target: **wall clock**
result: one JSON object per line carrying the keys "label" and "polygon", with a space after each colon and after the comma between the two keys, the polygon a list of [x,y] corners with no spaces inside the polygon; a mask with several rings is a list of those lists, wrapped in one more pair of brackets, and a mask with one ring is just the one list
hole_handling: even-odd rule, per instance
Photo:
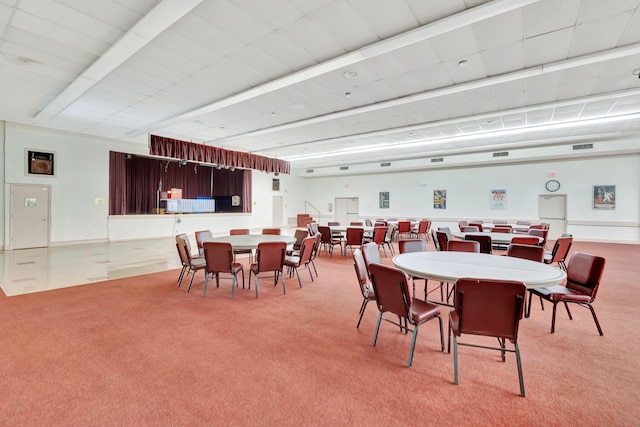
{"label": "wall clock", "polygon": [[560,185],[559,181],[555,180],[550,180],[546,182],[545,186],[546,190],[551,191],[549,192],[554,192],[560,189]]}

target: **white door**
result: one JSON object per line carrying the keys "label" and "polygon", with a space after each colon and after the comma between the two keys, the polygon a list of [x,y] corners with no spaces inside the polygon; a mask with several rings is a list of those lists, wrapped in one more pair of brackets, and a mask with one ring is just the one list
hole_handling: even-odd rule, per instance
{"label": "white door", "polygon": [[281,227],[283,224],[283,200],[282,196],[273,196],[273,200],[272,204],[273,206],[273,210],[272,225],[275,227]]}
{"label": "white door", "polygon": [[336,221],[340,222],[341,225],[349,225],[350,222],[359,220],[359,198],[335,198],[335,215]]}
{"label": "white door", "polygon": [[550,227],[548,235],[548,239],[554,240],[558,238],[561,234],[566,232],[567,225],[566,214],[566,195],[562,194],[557,195],[539,195],[539,216],[540,222],[550,223]]}
{"label": "white door", "polygon": [[47,247],[49,242],[50,186],[44,185],[33,185],[11,184],[11,191],[10,245],[12,249]]}

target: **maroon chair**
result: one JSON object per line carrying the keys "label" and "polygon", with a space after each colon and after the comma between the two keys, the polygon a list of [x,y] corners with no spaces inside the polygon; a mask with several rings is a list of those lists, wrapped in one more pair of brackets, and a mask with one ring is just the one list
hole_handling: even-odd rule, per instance
{"label": "maroon chair", "polygon": [[[454,372],[454,384],[458,384],[458,346],[466,346],[500,351],[503,363],[505,359],[505,352],[515,352],[520,386],[520,395],[524,397],[525,393],[518,339],[519,322],[523,316],[526,288],[523,282],[467,278],[460,278],[456,283],[454,308],[449,314],[449,327],[448,351],[450,351],[451,337],[453,332]],[[498,338],[499,347],[486,346],[475,343],[463,343],[458,340],[463,334]],[[505,345],[508,339],[514,346],[514,350],[507,349]]]}
{"label": "maroon chair", "polygon": [[204,242],[212,239],[213,237],[212,232],[209,230],[202,230],[194,232],[195,236],[196,242],[198,249],[199,254],[204,254],[203,245]]}
{"label": "maroon chair", "polygon": [[411,237],[422,238],[427,241],[429,241],[429,230],[431,226],[431,220],[421,220],[415,228],[412,228],[411,235]]}
{"label": "maroon chair", "polygon": [[480,245],[480,253],[484,253],[491,254],[492,252],[492,240],[490,235],[470,234],[465,235],[465,240],[470,240],[477,241]]}
{"label": "maroon chair", "polygon": [[345,240],[344,255],[346,259],[346,252],[349,247],[353,253],[353,247],[361,247],[363,243],[364,235],[364,229],[359,227],[347,227],[346,232],[346,238]]}
{"label": "maroon chair", "polygon": [[512,227],[496,226],[494,228],[493,226],[492,232],[497,233],[511,233],[512,231]]}
{"label": "maroon chair", "polygon": [[321,243],[324,248],[326,253],[330,253],[329,254],[332,258],[333,248],[336,245],[340,246],[340,251],[342,255],[342,239],[336,237],[332,235],[331,230],[329,226],[318,226],[318,232],[321,236]]}
{"label": "maroon chair", "polygon": [[[248,254],[249,256],[249,263],[253,263],[253,249],[234,249],[234,255],[243,254]],[[249,235],[250,233],[250,229],[230,229],[229,234],[230,235]]]}
{"label": "maroon chair", "polygon": [[287,255],[299,256],[302,243],[309,235],[308,230],[296,229],[294,235],[296,239],[292,246],[292,250],[287,250]]}
{"label": "maroon chair", "polygon": [[540,243],[539,239],[535,236],[517,236],[519,237],[514,237],[511,239],[511,243],[514,244],[534,245],[538,245]]}
{"label": "maroon chair", "polygon": [[234,251],[231,243],[205,241],[203,245],[205,264],[205,280],[203,290],[203,296],[207,295],[206,294],[209,275],[215,275],[216,281],[216,287],[219,287],[219,279],[220,273],[226,273],[232,275],[231,298],[234,298],[234,291],[238,281],[237,274],[242,271],[242,285],[244,290],[245,285],[244,280],[244,272],[242,264],[234,262]]}
{"label": "maroon chair", "polygon": [[289,270],[291,278],[294,270],[301,288],[302,285],[298,270],[301,268],[306,268],[309,272],[312,282],[314,281],[312,273],[309,267],[314,247],[316,241],[316,237],[313,236],[304,238],[297,254],[289,255],[285,256],[284,264]]}
{"label": "maroon chair", "polygon": [[387,227],[374,227],[372,237],[372,242],[376,244],[378,248],[382,248],[385,258],[386,256],[386,252],[385,245],[388,245],[390,248],[390,242],[386,243],[385,239],[388,229]]}
{"label": "maroon chair", "polygon": [[352,254],[354,261],[354,266],[360,290],[362,294],[363,298],[359,313],[359,319],[357,325],[358,329],[360,324],[368,303],[376,300],[375,293],[370,283],[368,271],[362,251],[360,249],[356,249]]}
{"label": "maroon chair", "polygon": [[258,298],[258,274],[265,272],[274,272],[274,286],[276,285],[280,276],[282,276],[282,280],[283,294],[286,294],[285,283],[283,269],[287,243],[285,242],[274,241],[276,242],[262,242],[258,244],[256,254],[256,262],[250,265],[249,282],[249,289],[251,285],[251,275],[255,274],[255,284],[256,298]]}
{"label": "maroon chair", "polygon": [[436,239],[440,248],[440,251],[447,251],[448,247],[448,243],[451,239],[447,237],[447,234],[443,231],[438,231],[440,230],[436,231]]}
{"label": "maroon chair", "polygon": [[541,246],[545,248],[546,250],[546,245],[548,233],[548,231],[549,230],[533,228],[533,227],[529,229],[528,233],[529,235],[538,237],[542,238],[542,241],[538,244]]}
{"label": "maroon chair", "polygon": [[[413,299],[409,293],[406,274],[402,271],[395,268],[374,263],[369,266],[372,284],[376,297],[379,314],[373,339],[372,346],[376,345],[381,322],[383,320],[398,326],[406,332],[413,331],[407,366],[411,367],[419,327],[430,320],[437,318],[439,322],[440,330],[441,351],[444,351],[444,341],[442,323],[439,306],[419,299]],[[388,312],[396,315],[400,318],[397,323],[383,315]],[[409,324],[413,326],[413,330],[409,329]]]}
{"label": "maroon chair", "polygon": [[176,245],[182,265],[182,269],[178,279],[178,286],[179,288],[186,273],[187,277],[191,273],[191,277],[187,291],[189,293],[196,272],[200,270],[204,270],[206,266],[204,258],[200,255],[192,256],[191,254],[190,243],[186,234],[178,234],[175,239],[176,241]]}
{"label": "maroon chair", "polygon": [[476,232],[480,232],[480,229],[476,226],[460,226],[460,232],[465,233]]}
{"label": "maroon chair", "polygon": [[468,226],[474,226],[478,228],[480,232],[484,231],[483,223],[478,221],[473,221],[475,222],[470,222],[469,221]]}
{"label": "maroon chair", "polygon": [[568,263],[567,268],[567,278],[565,286],[558,285],[549,287],[535,288],[530,288],[529,303],[529,312],[531,305],[531,298],[534,294],[552,303],[553,307],[551,333],[555,331],[556,308],[558,303],[564,303],[569,319],[573,320],[567,303],[573,303],[583,307],[589,308],[599,333],[602,337],[603,333],[592,304],[595,300],[606,261],[604,257],[578,252],[573,254]]}
{"label": "maroon chair", "polygon": [[535,245],[529,245],[517,244],[512,243],[508,247],[506,256],[521,258],[539,262],[543,262],[544,254],[544,250],[542,247]]}
{"label": "maroon chair", "polygon": [[400,237],[401,239],[404,234],[407,238],[411,236],[411,222],[409,221],[398,221],[398,228],[397,230],[398,234],[399,239]]}
{"label": "maroon chair", "polygon": [[572,244],[573,238],[571,237],[559,237],[554,244],[553,250],[549,253],[545,252],[544,259],[545,264],[551,264],[556,263],[562,270],[566,271],[566,266],[565,261]]}
{"label": "maroon chair", "polygon": [[265,235],[281,235],[281,229],[279,228],[263,228],[262,230],[262,234]]}
{"label": "maroon chair", "polygon": [[365,264],[367,270],[367,274],[369,274],[368,265],[375,263],[381,263],[381,259],[380,256],[379,251],[375,243],[371,242],[363,245],[362,244],[361,251]]}
{"label": "maroon chair", "polygon": [[476,241],[470,240],[452,240],[448,242],[447,251],[462,252],[467,252],[480,253],[480,243]]}

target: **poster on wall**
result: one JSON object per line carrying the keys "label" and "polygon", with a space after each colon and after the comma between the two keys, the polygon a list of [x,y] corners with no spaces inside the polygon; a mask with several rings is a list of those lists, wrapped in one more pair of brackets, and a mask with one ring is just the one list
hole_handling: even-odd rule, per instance
{"label": "poster on wall", "polygon": [[446,209],[446,190],[434,190],[433,203],[434,209]]}
{"label": "poster on wall", "polygon": [[54,159],[55,154],[52,152],[37,151],[27,150],[26,162],[27,160],[26,169],[27,175],[36,175],[55,176]]}
{"label": "poster on wall", "polygon": [[616,204],[615,191],[615,185],[593,185],[593,209],[607,210],[611,210],[615,209]]}
{"label": "poster on wall", "polygon": [[384,209],[388,209],[390,205],[389,202],[390,202],[389,197],[389,192],[380,192],[379,195],[379,208]]}
{"label": "poster on wall", "polygon": [[503,188],[498,190],[491,190],[490,199],[490,209],[500,209],[502,210],[507,209],[507,192]]}

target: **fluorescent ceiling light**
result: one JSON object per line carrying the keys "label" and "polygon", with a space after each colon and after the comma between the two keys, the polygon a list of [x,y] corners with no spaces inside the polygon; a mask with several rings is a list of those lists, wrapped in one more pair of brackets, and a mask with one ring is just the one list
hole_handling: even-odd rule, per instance
{"label": "fluorescent ceiling light", "polygon": [[467,141],[494,137],[499,136],[506,136],[522,134],[526,133],[596,125],[636,119],[640,118],[640,113],[633,114],[582,120],[535,126],[531,126],[494,131],[470,133],[451,137],[436,138],[406,143],[393,143],[369,146],[370,147],[357,147],[329,152],[315,154],[285,157],[282,159],[292,162],[303,160],[322,158],[349,154],[373,152],[400,148],[404,149],[409,148],[414,148],[441,143],[446,143],[460,141]]}

